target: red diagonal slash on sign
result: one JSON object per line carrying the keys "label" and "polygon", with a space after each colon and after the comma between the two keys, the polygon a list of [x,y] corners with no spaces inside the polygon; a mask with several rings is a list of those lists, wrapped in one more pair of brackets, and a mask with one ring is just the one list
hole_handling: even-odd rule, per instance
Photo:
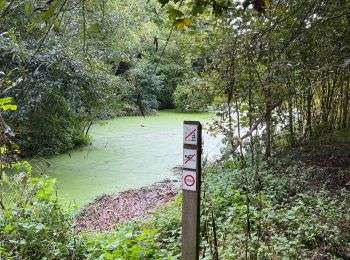
{"label": "red diagonal slash on sign", "polygon": [[186,163],[189,162],[195,155],[194,153],[193,155],[189,155],[188,158],[184,163],[184,164],[188,164]]}
{"label": "red diagonal slash on sign", "polygon": [[196,128],[188,134],[185,138],[185,140],[190,136],[196,131]]}

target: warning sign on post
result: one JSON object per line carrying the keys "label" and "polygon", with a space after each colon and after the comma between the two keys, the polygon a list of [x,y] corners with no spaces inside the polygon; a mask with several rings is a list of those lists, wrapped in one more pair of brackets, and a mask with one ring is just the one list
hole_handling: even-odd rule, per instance
{"label": "warning sign on post", "polygon": [[196,170],[197,166],[197,150],[191,149],[186,149],[186,147],[183,151],[183,167],[185,168],[192,169]]}
{"label": "warning sign on post", "polygon": [[197,145],[198,137],[198,126],[196,125],[184,124],[184,144],[188,144]]}
{"label": "warning sign on post", "polygon": [[197,181],[196,176],[196,172],[188,171],[184,170],[183,173],[183,189],[186,190],[196,191]]}
{"label": "warning sign on post", "polygon": [[200,215],[201,211],[200,211],[201,169],[202,136],[202,125],[197,121],[184,121],[183,128],[183,160],[182,183],[183,192],[182,193],[183,202],[182,209],[182,255],[181,259],[192,260],[199,259]]}

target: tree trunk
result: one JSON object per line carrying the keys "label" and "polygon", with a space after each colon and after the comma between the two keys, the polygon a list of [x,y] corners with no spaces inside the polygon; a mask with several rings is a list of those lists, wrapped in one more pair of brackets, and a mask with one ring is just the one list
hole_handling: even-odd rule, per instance
{"label": "tree trunk", "polygon": [[307,90],[307,114],[306,131],[307,139],[309,139],[311,137],[312,133],[312,95],[312,88],[310,80],[308,80],[307,83],[308,83]]}
{"label": "tree trunk", "polygon": [[293,125],[293,93],[291,87],[290,81],[288,81],[288,89],[289,93],[288,106],[288,113],[289,129],[290,145],[293,147],[295,144],[294,128]]}
{"label": "tree trunk", "polygon": [[267,158],[271,157],[271,121],[270,98],[270,90],[268,89],[266,96],[267,99],[266,104],[266,108],[265,121],[266,125],[265,136],[265,157]]}
{"label": "tree trunk", "polygon": [[348,110],[349,102],[349,91],[350,85],[350,81],[348,78],[347,85],[345,88],[344,100],[343,105],[343,113],[342,124],[342,128],[346,129],[347,127]]}

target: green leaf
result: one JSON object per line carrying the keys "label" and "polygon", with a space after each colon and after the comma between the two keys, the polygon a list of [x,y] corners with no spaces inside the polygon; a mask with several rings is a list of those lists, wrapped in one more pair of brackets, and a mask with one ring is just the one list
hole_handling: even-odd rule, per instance
{"label": "green leaf", "polygon": [[17,106],[15,105],[8,104],[6,105],[1,105],[0,108],[6,111],[7,110],[13,110],[13,111],[17,109]]}
{"label": "green leaf", "polygon": [[107,251],[105,253],[105,259],[113,259],[114,258],[113,255],[114,254],[112,254]]}
{"label": "green leaf", "polygon": [[5,5],[3,1],[1,0],[0,1],[0,9],[5,9],[6,6]]}
{"label": "green leaf", "polygon": [[16,110],[17,108],[17,106],[16,105],[8,104],[12,102],[12,97],[7,97],[5,98],[0,99],[0,109],[5,110]]}
{"label": "green leaf", "polygon": [[26,1],[24,4],[24,10],[26,15],[29,16],[32,14],[32,7],[30,1]]}
{"label": "green leaf", "polygon": [[4,231],[9,232],[13,230],[13,227],[9,224],[5,226]]}
{"label": "green leaf", "polygon": [[49,9],[45,11],[41,14],[41,19],[43,19],[45,21],[49,20],[53,15],[60,5],[61,3],[61,1],[57,0],[59,1],[55,1]]}
{"label": "green leaf", "polygon": [[181,19],[177,19],[175,22],[175,28],[177,29],[181,29],[185,28],[185,27],[190,25],[191,21],[191,19],[189,18],[185,18]]}
{"label": "green leaf", "polygon": [[12,102],[12,97],[8,97],[0,99],[0,106],[8,103]]}

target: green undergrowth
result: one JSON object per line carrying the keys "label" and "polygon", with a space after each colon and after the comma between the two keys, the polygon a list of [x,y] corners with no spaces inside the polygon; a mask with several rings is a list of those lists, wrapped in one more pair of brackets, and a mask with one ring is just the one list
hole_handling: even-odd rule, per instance
{"label": "green undergrowth", "polygon": [[[213,259],[212,255],[217,251],[220,259],[348,259],[350,255],[350,172],[339,168],[333,176],[328,176],[328,181],[318,177],[325,175],[326,169],[294,160],[295,155],[291,154],[282,158],[278,158],[267,163],[259,163],[260,185],[256,181],[256,168],[239,169],[236,161],[225,161],[223,165],[210,166],[205,169],[204,193],[202,195],[201,222],[201,259]],[[177,259],[180,255],[181,219],[181,201],[179,199],[154,214],[152,219],[146,226],[159,229],[157,240],[162,250]],[[346,176],[349,177],[342,187],[329,184]],[[217,249],[215,249],[214,234],[214,224],[216,233]]]}
{"label": "green undergrowth", "polygon": [[[348,257],[350,245],[349,228],[350,222],[349,215],[350,191],[344,187],[335,194],[333,190],[327,189],[327,183],[317,185],[318,189],[313,189],[312,176],[319,175],[321,170],[313,167],[301,166],[287,158],[283,161],[281,159],[271,162],[271,166],[262,165],[259,173],[261,177],[260,186],[255,181],[255,170],[248,168],[244,170],[236,170],[232,162],[226,162],[226,167],[212,167],[207,175],[208,191],[206,202],[209,209],[213,211],[215,218],[219,255],[223,259],[245,259],[246,255],[250,259],[321,259],[342,259]],[[212,229],[209,223],[209,238],[212,237]]]}
{"label": "green undergrowth", "polygon": [[[321,147],[314,146],[318,153],[311,148],[299,148],[267,162],[260,162],[258,167],[247,164],[243,169],[236,160],[227,160],[218,165],[210,165],[204,169],[204,177],[201,208],[201,259],[212,259],[216,251],[220,259],[350,259],[350,174],[347,166],[346,153],[339,152],[339,145],[333,144],[336,154],[322,153]],[[71,226],[72,217],[60,207],[55,195],[54,180],[29,177],[29,166],[19,174],[7,173],[4,179],[15,194],[16,202],[0,212],[0,255],[9,259],[162,259],[179,259],[181,255],[181,194],[172,202],[159,209],[146,219],[140,219],[120,225],[112,232],[87,233],[75,235]],[[347,149],[346,142],[341,146]]]}

